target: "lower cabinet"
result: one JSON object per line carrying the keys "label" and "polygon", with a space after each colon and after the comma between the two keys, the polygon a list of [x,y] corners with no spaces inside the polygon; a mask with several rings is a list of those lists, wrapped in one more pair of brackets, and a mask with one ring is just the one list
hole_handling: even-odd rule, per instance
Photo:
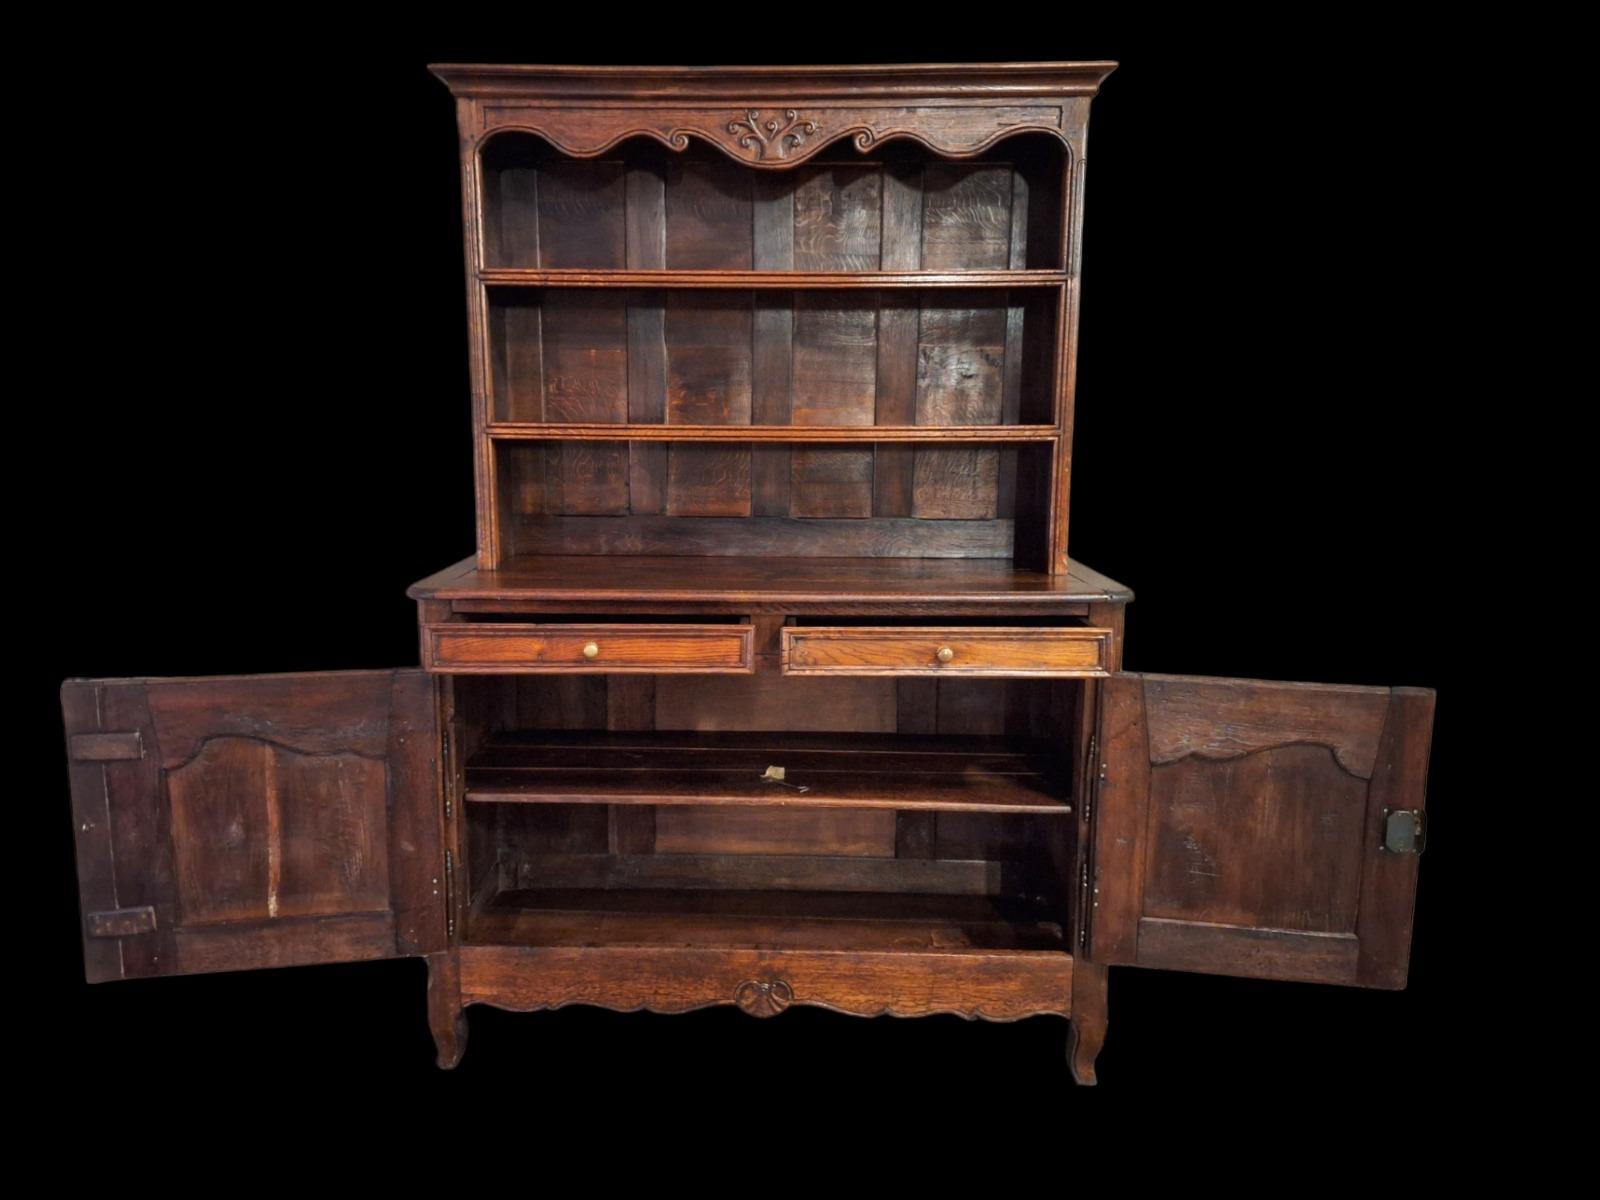
{"label": "lower cabinet", "polygon": [[1125,965],[1391,988],[1406,983],[1433,699],[1428,691],[1110,673],[1106,629],[1069,626],[1007,641],[1004,628],[783,627],[776,656],[752,645],[750,623],[674,627],[597,623],[425,627],[425,670],[194,679],[72,680],[63,689],[89,981],[415,955],[430,961],[429,1009],[443,1067],[460,1060],[469,1004],[531,1010],[577,1003],[674,1013],[724,1003],[761,1018],[804,1004],[856,1015],[952,1013],[999,1021],[1047,1013],[1070,1020],[1070,1070],[1087,1084],[1106,1029],[1106,966]]}

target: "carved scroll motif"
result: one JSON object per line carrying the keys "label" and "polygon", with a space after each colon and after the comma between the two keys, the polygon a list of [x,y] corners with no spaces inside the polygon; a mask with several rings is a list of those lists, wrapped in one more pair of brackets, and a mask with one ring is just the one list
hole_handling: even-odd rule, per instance
{"label": "carved scroll motif", "polygon": [[772,1017],[783,1011],[792,1003],[794,996],[792,987],[782,979],[766,981],[748,980],[739,985],[734,994],[735,1003],[747,1014],[757,1017]]}
{"label": "carved scroll motif", "polygon": [[812,120],[799,120],[797,109],[784,109],[783,118],[770,117],[763,121],[758,110],[748,109],[744,118],[730,121],[727,126],[728,133],[735,136],[736,143],[742,148],[754,151],[754,156],[758,161],[770,155],[778,159],[784,158],[788,150],[799,147],[807,137],[816,133],[819,126]]}

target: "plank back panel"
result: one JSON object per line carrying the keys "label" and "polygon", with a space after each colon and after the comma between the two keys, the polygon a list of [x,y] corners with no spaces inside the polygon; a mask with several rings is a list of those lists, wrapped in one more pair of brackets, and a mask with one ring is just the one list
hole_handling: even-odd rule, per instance
{"label": "plank back panel", "polygon": [[895,146],[880,160],[821,158],[786,172],[754,172],[721,156],[683,155],[640,144],[631,145],[627,157],[575,161],[555,153],[541,139],[511,132],[492,139],[484,149],[484,257],[488,266],[610,269],[632,254],[636,192],[623,180],[642,164],[659,178],[669,216],[666,267],[689,269],[750,269],[760,256],[762,206],[777,200],[791,230],[796,269],[840,270],[907,269],[962,270],[1014,265],[1046,269],[1061,265],[1061,153],[1057,145],[1022,137],[966,163],[931,159],[914,148]]}
{"label": "plank back panel", "polygon": [[554,161],[541,167],[536,196],[538,265],[545,268],[615,268],[625,266],[626,228],[625,164],[620,161],[588,162]]}
{"label": "plank back panel", "polygon": [[[491,284],[485,322],[493,419],[513,423],[633,423],[693,426],[1053,424],[1058,306],[1054,289],[946,291],[529,288]],[[686,155],[638,142],[596,160],[571,160],[537,136],[507,132],[483,149],[484,256],[487,266],[590,270],[932,271],[1061,268],[1062,150],[1050,138],[1011,138],[971,161],[939,160],[913,144],[885,145],[880,159],[863,161],[831,152],[788,171],[757,171],[696,146]],[[652,441],[493,450],[491,480],[500,522],[497,554],[700,553],[1023,558],[1040,565],[1057,524],[1050,483],[1064,461],[1026,447]],[[774,523],[743,527],[714,551],[717,529],[662,524],[664,518],[693,521],[739,518]]]}

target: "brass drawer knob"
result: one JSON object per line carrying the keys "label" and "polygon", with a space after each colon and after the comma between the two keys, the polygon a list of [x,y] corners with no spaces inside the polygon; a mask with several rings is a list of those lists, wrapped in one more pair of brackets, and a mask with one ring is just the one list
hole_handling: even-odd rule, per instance
{"label": "brass drawer knob", "polygon": [[599,647],[597,643],[591,641],[584,645],[582,652],[586,659],[593,659],[597,657],[599,653]]}
{"label": "brass drawer knob", "polygon": [[948,646],[941,646],[936,652],[936,658],[941,663],[948,663],[952,661],[954,657],[954,652],[952,648]]}

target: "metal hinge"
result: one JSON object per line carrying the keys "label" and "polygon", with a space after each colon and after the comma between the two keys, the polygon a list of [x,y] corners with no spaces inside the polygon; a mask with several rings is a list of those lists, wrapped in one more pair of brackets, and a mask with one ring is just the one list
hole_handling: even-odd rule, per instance
{"label": "metal hinge", "polygon": [[441,741],[444,816],[447,822],[452,818],[452,800],[455,784],[454,774],[452,769],[451,736],[447,730]]}
{"label": "metal hinge", "polygon": [[1086,945],[1089,922],[1089,865],[1086,859],[1081,869],[1078,932],[1078,941],[1080,952],[1084,949]]}
{"label": "metal hinge", "polygon": [[1092,820],[1093,806],[1098,783],[1104,777],[1098,764],[1098,749],[1097,736],[1092,735],[1087,750],[1089,769],[1085,777],[1088,784],[1083,801],[1083,819],[1086,826]]}
{"label": "metal hinge", "polygon": [[444,855],[446,900],[447,930],[447,937],[453,938],[455,929],[455,891],[453,881],[453,857],[451,851],[446,850]]}
{"label": "metal hinge", "polygon": [[68,740],[69,760],[75,762],[104,762],[138,760],[145,756],[140,730],[124,732],[100,732],[71,734]]}
{"label": "metal hinge", "polygon": [[1082,807],[1086,843],[1083,849],[1079,885],[1078,951],[1085,954],[1092,913],[1091,865],[1094,833],[1093,820],[1099,785],[1105,780],[1105,764],[1099,760],[1098,734],[1091,734],[1087,749],[1088,770],[1083,774],[1086,784]]}
{"label": "metal hinge", "polygon": [[95,938],[109,938],[136,935],[155,931],[157,927],[156,911],[152,905],[112,910],[93,911],[86,914],[86,929],[88,936]]}
{"label": "metal hinge", "polygon": [[1387,809],[1383,810],[1383,837],[1382,848],[1392,853],[1420,855],[1424,850],[1426,842],[1426,815],[1423,810]]}

